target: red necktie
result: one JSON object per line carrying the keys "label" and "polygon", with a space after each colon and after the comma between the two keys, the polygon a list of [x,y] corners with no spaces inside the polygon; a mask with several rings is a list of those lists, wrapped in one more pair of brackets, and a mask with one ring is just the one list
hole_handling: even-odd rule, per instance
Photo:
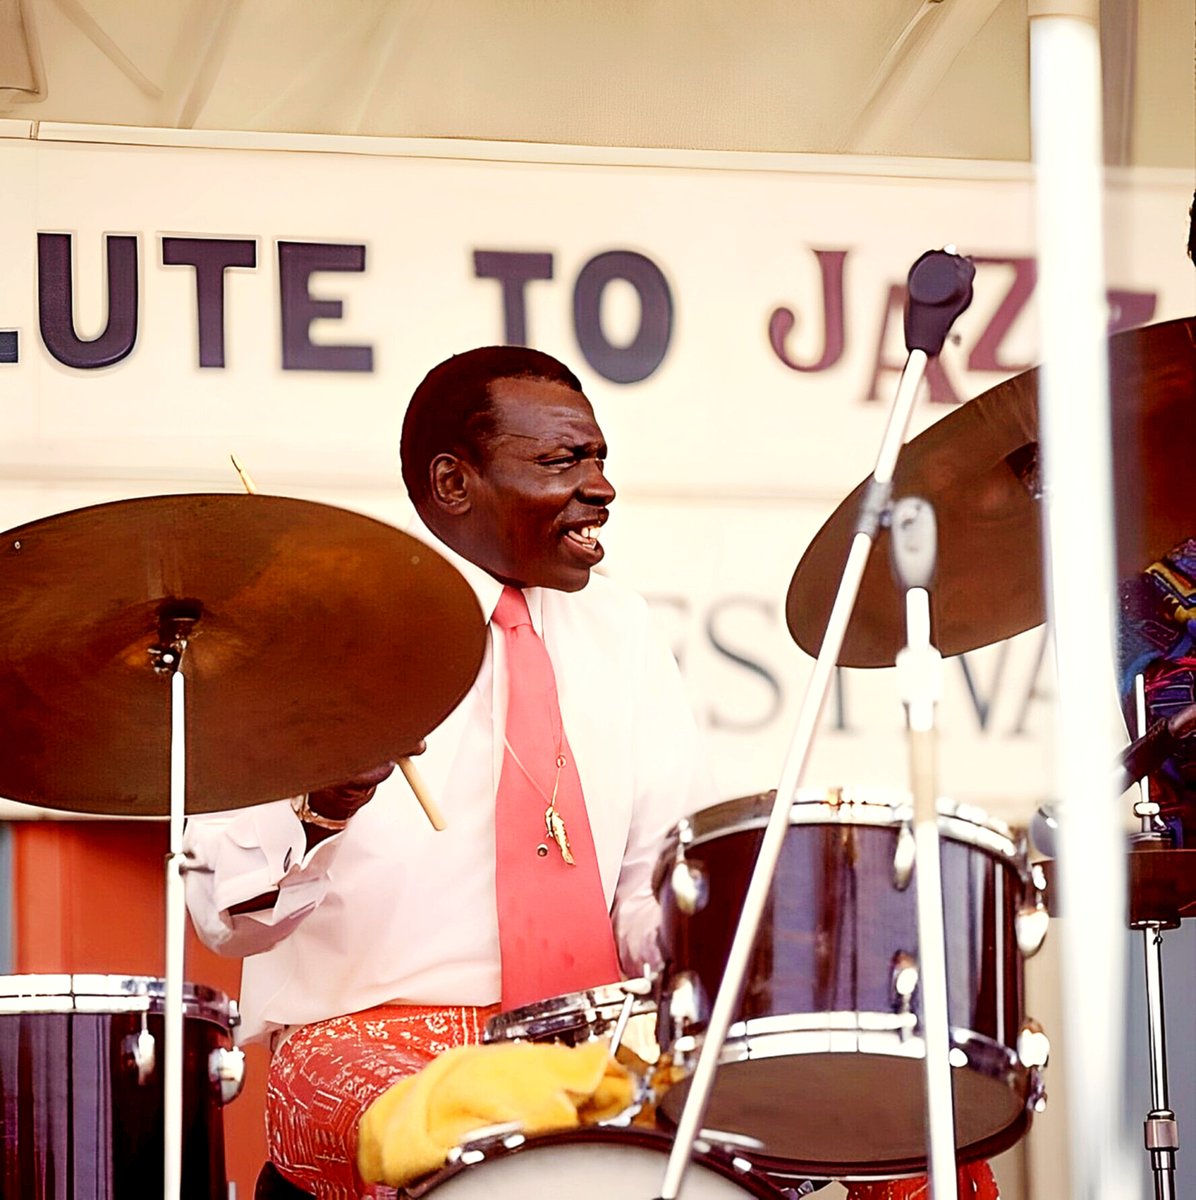
{"label": "red necktie", "polygon": [[[506,1009],[619,980],[621,974],[579,777],[563,728],[552,665],[545,646],[533,628],[524,595],[509,586],[504,589],[491,622],[504,631],[509,684],[505,751],[496,800],[496,892],[502,966],[502,1007]],[[546,811],[552,807],[560,817],[573,863],[569,864],[546,822]]]}

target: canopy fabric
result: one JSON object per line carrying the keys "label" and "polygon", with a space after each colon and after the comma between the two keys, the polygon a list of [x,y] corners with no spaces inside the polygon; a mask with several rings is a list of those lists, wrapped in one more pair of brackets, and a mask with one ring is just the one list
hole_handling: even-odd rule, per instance
{"label": "canopy fabric", "polygon": [[[753,0],[749,5],[717,0],[138,0],[0,0],[0,118],[97,124],[622,146],[1028,161],[1030,154],[1027,17],[1024,0]],[[1104,0],[1106,159],[1126,166],[1191,167],[1193,156],[1193,0]]]}

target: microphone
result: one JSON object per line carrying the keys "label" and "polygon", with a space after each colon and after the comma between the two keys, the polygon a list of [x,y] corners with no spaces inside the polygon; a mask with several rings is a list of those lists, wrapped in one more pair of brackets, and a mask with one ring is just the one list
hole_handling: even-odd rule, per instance
{"label": "microphone", "polygon": [[907,350],[921,349],[929,357],[939,354],[953,322],[972,302],[975,267],[971,260],[945,249],[925,252],[915,263],[909,274],[907,284],[909,302],[904,316],[904,331]]}

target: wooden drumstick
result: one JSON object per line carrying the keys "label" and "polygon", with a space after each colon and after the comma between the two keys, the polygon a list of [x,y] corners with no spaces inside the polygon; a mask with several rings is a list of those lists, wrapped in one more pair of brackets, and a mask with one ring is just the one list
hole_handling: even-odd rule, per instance
{"label": "wooden drumstick", "polygon": [[399,757],[397,763],[433,828],[437,831],[443,831],[446,827],[443,817],[428,791],[422,778],[411,759],[406,757]]}
{"label": "wooden drumstick", "polygon": [[233,465],[238,474],[245,489],[248,494],[257,494],[257,489],[252,478],[245,469],[235,453],[231,453],[230,458]]}

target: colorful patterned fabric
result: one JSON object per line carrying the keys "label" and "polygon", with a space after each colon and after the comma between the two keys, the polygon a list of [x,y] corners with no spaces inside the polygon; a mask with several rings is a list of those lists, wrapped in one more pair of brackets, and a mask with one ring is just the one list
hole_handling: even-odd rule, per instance
{"label": "colorful patterned fabric", "polygon": [[[1135,675],[1145,674],[1147,725],[1160,718],[1167,718],[1196,702],[1196,538],[1185,540],[1139,575],[1123,582],[1120,588],[1119,685],[1127,726],[1133,738],[1146,731],[1139,730],[1135,712]],[[1187,739],[1152,777],[1152,797],[1161,804],[1165,818],[1183,845],[1185,828],[1196,834],[1196,812],[1190,802],[1196,794],[1196,739]]]}
{"label": "colorful patterned fabric", "polygon": [[[930,1195],[928,1177],[922,1176],[914,1178],[850,1184],[847,1190],[848,1200],[920,1200]],[[961,1166],[958,1173],[958,1195],[961,1200],[999,1200],[999,1192],[991,1169],[985,1161]]]}
{"label": "colorful patterned fabric", "polygon": [[398,1080],[414,1074],[450,1047],[480,1043],[486,1021],[498,1012],[498,1007],[433,1007],[386,1005],[308,1025],[295,1030],[273,1054],[267,1082],[266,1114],[268,1155],[283,1177],[322,1200],[377,1200],[394,1195],[392,1189],[368,1187],[359,1179],[355,1167],[359,1121],[366,1107]]}

